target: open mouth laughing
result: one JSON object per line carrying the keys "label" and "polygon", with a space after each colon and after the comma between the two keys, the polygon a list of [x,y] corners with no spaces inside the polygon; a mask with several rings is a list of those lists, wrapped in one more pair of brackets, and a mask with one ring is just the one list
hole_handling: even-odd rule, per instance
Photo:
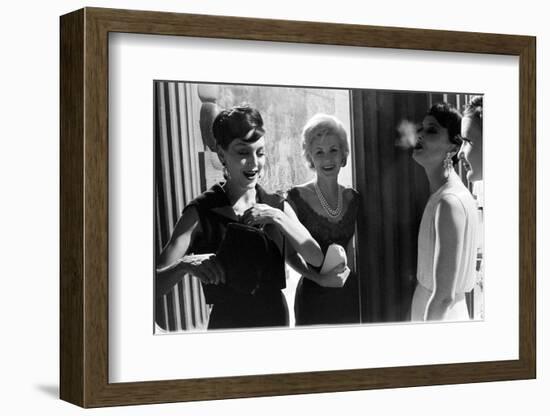
{"label": "open mouth laughing", "polygon": [[249,180],[251,181],[257,179],[259,171],[257,170],[246,170],[248,171],[243,171],[243,175]]}
{"label": "open mouth laughing", "polygon": [[336,167],[335,165],[331,164],[332,165],[327,165],[322,167],[322,170],[326,172],[330,172],[334,170]]}

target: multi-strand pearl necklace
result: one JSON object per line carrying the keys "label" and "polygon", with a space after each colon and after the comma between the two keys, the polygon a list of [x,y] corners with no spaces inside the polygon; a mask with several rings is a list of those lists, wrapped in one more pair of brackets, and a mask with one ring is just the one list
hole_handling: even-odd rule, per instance
{"label": "multi-strand pearl necklace", "polygon": [[342,188],[338,185],[338,194],[337,205],[335,209],[332,209],[325,198],[320,189],[317,182],[314,182],[314,187],[318,198],[322,207],[329,217],[336,218],[340,216],[342,212],[343,203],[343,197]]}

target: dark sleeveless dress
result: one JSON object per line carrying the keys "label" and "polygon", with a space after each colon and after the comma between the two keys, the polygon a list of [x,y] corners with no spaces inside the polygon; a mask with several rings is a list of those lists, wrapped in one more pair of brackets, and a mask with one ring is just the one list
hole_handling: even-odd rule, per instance
{"label": "dark sleeveless dress", "polygon": [[[350,273],[343,288],[326,288],[302,276],[297,287],[294,307],[296,320],[296,325],[347,324],[360,323],[359,297],[357,277],[355,273]],[[324,255],[331,243],[336,243],[346,248],[353,236],[355,231],[355,224],[359,207],[359,194],[353,189],[353,196],[346,211],[338,222],[334,222],[319,214],[301,197],[297,188],[292,188],[288,193],[287,198],[294,206],[299,220],[307,229],[320,246]],[[318,271],[320,268],[311,267]]]}
{"label": "dark sleeveless dress", "polygon": [[[274,225],[267,225],[262,228],[271,244],[268,267],[264,267],[267,275],[262,277],[262,285],[252,294],[239,292],[228,285],[214,285],[202,284],[207,304],[212,305],[207,329],[222,329],[287,326],[289,321],[288,316],[288,309],[281,289],[285,288],[286,282],[284,255],[284,237]],[[232,210],[222,184],[216,184],[211,188],[189,203],[185,209],[193,205],[197,210],[201,229],[201,233],[194,240],[188,251],[189,254],[197,254],[216,253],[225,235],[228,224],[240,221]],[[284,199],[278,195],[267,193],[258,185],[256,191],[257,202],[266,204],[282,210]],[[254,256],[247,257],[247,253],[237,252],[240,247],[235,247],[236,255],[242,256],[245,260],[254,261]]]}

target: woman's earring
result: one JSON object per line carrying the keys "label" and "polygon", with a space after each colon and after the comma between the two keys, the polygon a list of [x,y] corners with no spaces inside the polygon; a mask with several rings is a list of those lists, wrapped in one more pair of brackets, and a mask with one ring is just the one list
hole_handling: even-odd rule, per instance
{"label": "woman's earring", "polygon": [[447,152],[446,156],[443,162],[444,172],[445,177],[447,178],[449,174],[449,172],[453,167],[452,159],[452,155],[451,152]]}
{"label": "woman's earring", "polygon": [[223,163],[223,168],[222,170],[224,179],[229,180],[230,178],[230,174],[224,162]]}

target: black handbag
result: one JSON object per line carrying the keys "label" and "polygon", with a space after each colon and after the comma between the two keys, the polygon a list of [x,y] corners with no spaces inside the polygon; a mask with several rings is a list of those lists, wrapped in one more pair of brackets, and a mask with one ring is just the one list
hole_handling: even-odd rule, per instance
{"label": "black handbag", "polygon": [[225,273],[226,285],[237,292],[252,295],[260,288],[263,279],[271,262],[270,253],[270,243],[264,231],[261,229],[238,223],[229,223],[224,238],[216,254],[216,258],[222,267]]}

